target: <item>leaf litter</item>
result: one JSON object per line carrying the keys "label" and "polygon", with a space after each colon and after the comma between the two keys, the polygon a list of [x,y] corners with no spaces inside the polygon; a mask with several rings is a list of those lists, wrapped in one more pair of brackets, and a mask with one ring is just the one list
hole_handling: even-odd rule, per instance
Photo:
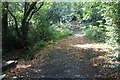
{"label": "leaf litter", "polygon": [[110,54],[108,54],[108,51],[111,51],[111,46],[106,44],[100,43],[95,43],[94,41],[84,38],[82,34],[75,34],[73,35],[68,37],[53,43],[53,44],[48,45],[41,50],[39,52],[35,59],[31,61],[24,61],[18,64],[16,68],[11,70],[10,71],[5,74],[7,74],[6,78],[8,78],[12,76],[17,76],[21,78],[44,78],[42,77],[47,78],[84,78],[119,78],[119,72],[116,71],[110,68],[110,65],[115,64],[119,64],[119,62],[114,62],[107,60],[109,58]]}

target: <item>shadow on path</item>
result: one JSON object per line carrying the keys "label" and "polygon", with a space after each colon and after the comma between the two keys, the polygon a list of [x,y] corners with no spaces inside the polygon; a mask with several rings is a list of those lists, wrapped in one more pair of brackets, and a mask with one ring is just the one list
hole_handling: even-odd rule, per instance
{"label": "shadow on path", "polygon": [[[99,77],[100,73],[101,75],[101,69],[100,71],[99,67],[93,65],[94,63],[94,58],[99,56],[101,54],[105,52],[104,50],[107,50],[107,48],[110,47],[102,44],[102,45],[94,43],[91,43],[91,41],[86,39],[82,37],[84,35],[80,34],[75,34],[67,38],[65,38],[59,41],[54,43],[55,44],[48,45],[43,51],[39,53],[41,55],[39,56],[38,56],[36,60],[33,61],[35,62],[31,67],[24,69],[27,71],[22,73],[21,72],[20,76],[28,78],[94,78]],[[99,52],[101,51],[102,49],[102,52]],[[99,49],[100,51],[98,51]]]}
{"label": "shadow on path", "polygon": [[[50,52],[43,56],[42,57],[36,64],[37,65],[32,66],[31,68],[35,70],[27,72],[27,74],[25,73],[22,75],[27,75],[28,77],[43,78],[41,77],[50,78],[93,78],[97,77],[97,74],[98,76],[100,70],[96,67],[95,68],[92,64],[92,58],[94,57],[96,57],[88,52],[89,51],[93,51],[91,50],[81,50],[81,51],[77,49],[76,50],[74,49],[67,50],[61,49],[57,49],[50,51]],[[82,52],[84,53],[81,53]],[[89,55],[86,55],[87,54]]]}

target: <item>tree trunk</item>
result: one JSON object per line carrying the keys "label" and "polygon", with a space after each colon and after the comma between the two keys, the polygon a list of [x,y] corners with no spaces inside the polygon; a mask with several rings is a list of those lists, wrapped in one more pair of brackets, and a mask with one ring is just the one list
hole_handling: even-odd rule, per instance
{"label": "tree trunk", "polygon": [[6,44],[7,40],[7,36],[8,24],[8,20],[7,22],[8,18],[8,10],[7,12],[8,7],[8,3],[7,2],[3,2],[2,9],[2,30],[3,34],[2,32],[3,38],[3,40]]}
{"label": "tree trunk", "polygon": [[10,46],[6,46],[8,45],[8,38],[7,34],[8,30],[8,10],[7,12],[8,7],[8,3],[7,2],[3,2],[2,5],[2,42],[3,46],[2,44],[3,49],[3,53],[10,50],[11,49]]}
{"label": "tree trunk", "polygon": [[118,59],[120,62],[120,3],[119,1],[116,8],[117,10],[117,17],[116,15],[117,22],[116,20],[117,24],[117,30],[118,28],[117,32],[118,36],[117,42],[118,46]]}
{"label": "tree trunk", "polygon": [[27,37],[29,25],[29,22],[25,21],[23,22],[22,23],[22,39],[24,47],[26,47],[28,42],[27,41]]}
{"label": "tree trunk", "polygon": [[28,4],[27,6],[27,2],[25,2],[24,11],[24,16],[21,23],[22,25],[22,39],[24,47],[26,47],[28,42],[27,41],[27,36],[29,25],[29,21],[27,21],[30,14],[34,8],[37,2],[33,2],[30,6],[28,10],[27,11]]}
{"label": "tree trunk", "polygon": [[[28,6],[26,1],[24,8],[24,16],[21,23],[22,25],[22,38],[24,46],[27,46],[28,41],[27,43],[27,38],[29,26],[29,22],[34,13],[38,11],[35,9],[34,9],[37,3],[38,2],[33,2],[29,7],[29,9],[27,9]],[[38,9],[42,7],[43,4],[38,8]]]}

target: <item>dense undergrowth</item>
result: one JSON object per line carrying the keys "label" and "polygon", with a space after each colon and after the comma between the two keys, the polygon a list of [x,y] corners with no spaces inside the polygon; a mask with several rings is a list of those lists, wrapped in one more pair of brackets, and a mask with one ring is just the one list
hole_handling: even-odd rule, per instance
{"label": "dense undergrowth", "polygon": [[69,36],[73,34],[71,30],[67,28],[64,27],[64,23],[63,25],[61,25],[58,23],[56,24],[55,24],[51,26],[46,28],[46,27],[41,28],[37,28],[31,29],[30,33],[28,34],[30,35],[29,38],[29,45],[27,46],[29,51],[35,53],[36,50],[38,50],[43,47],[47,45],[57,41],[65,37]]}
{"label": "dense undergrowth", "polygon": [[84,12],[82,20],[82,32],[84,33],[84,37],[95,40],[95,41],[105,43],[111,45],[112,47],[113,52],[107,52],[111,54],[111,53],[115,56],[112,58],[113,60],[118,59],[119,61],[119,57],[118,57],[120,53],[119,52],[119,47],[118,47],[120,43],[119,38],[120,32],[119,34],[120,30],[119,23],[120,19],[118,18],[120,13],[120,9],[118,8],[119,6],[119,2],[117,3],[113,2],[109,3],[102,3],[98,2],[97,4],[93,3],[87,3],[89,4],[84,7],[88,7],[89,5],[89,10],[85,10],[83,7],[82,11]]}

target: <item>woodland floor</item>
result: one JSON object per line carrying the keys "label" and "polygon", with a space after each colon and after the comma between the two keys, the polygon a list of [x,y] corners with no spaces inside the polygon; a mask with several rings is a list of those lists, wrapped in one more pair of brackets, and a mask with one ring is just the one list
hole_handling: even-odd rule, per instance
{"label": "woodland floor", "polygon": [[17,67],[9,72],[8,73],[9,76],[14,75],[15,75],[21,78],[29,78],[32,80],[31,78],[114,78],[119,75],[117,73],[107,67],[111,67],[107,65],[118,64],[117,62],[112,62],[108,61],[106,64],[105,60],[111,55],[107,54],[108,51],[111,51],[111,46],[101,43],[96,43],[83,37],[83,35],[78,33],[73,34],[73,35],[63,39],[57,42],[54,42],[54,43],[47,46],[41,50],[39,51],[39,55],[34,60],[21,63],[18,64]]}

